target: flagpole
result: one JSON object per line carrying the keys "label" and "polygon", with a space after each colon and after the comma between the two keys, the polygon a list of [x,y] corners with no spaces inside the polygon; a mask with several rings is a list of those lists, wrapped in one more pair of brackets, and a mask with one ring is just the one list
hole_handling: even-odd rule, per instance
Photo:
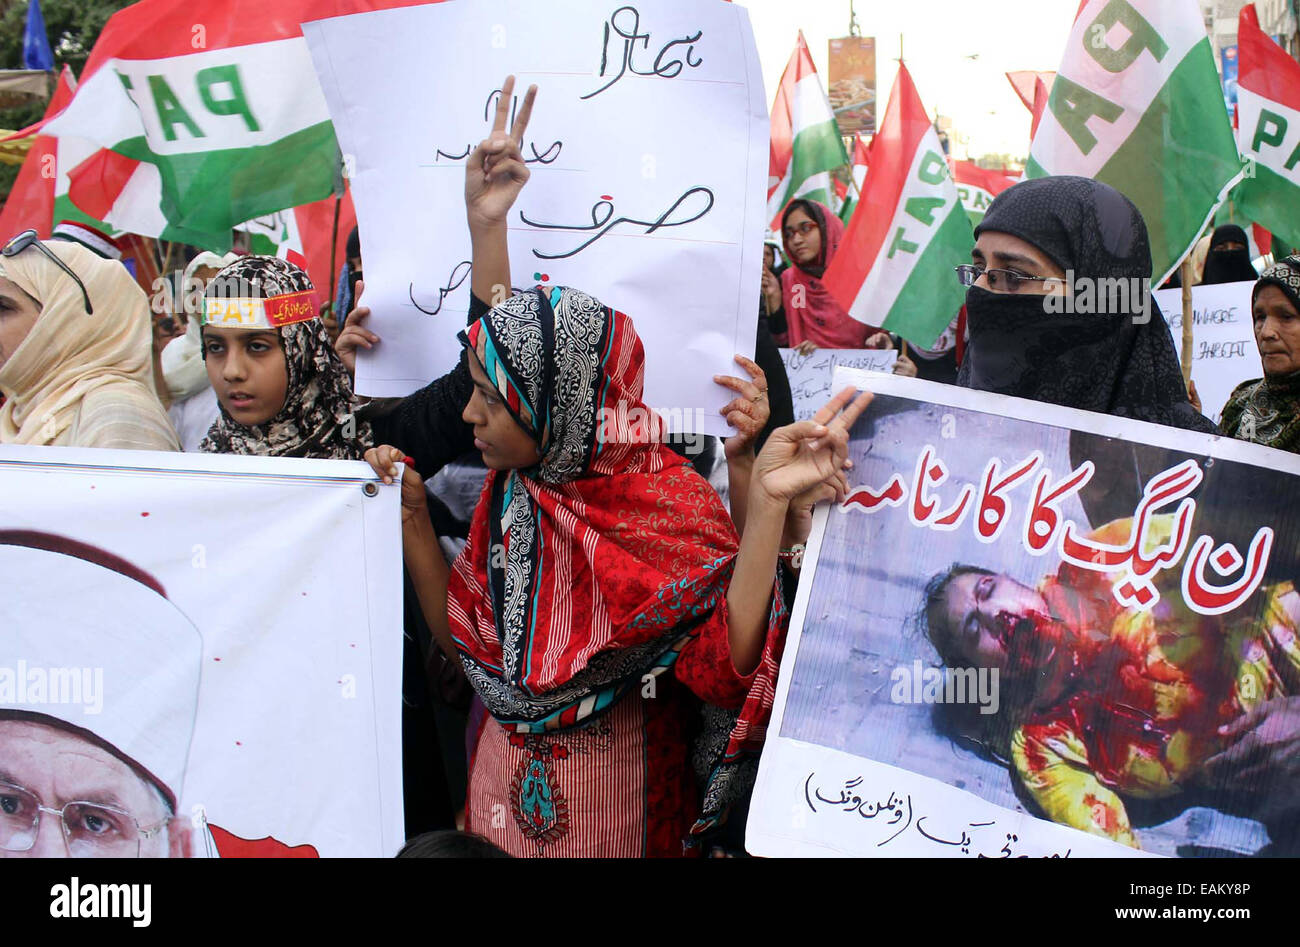
{"label": "flagpole", "polygon": [[336,320],[337,329],[341,332],[347,313],[343,314],[342,320],[334,311],[335,297],[337,287],[336,262],[338,234],[341,209],[341,201],[346,189],[344,178],[344,162],[341,150],[337,154],[334,182],[335,203],[330,246],[329,296],[328,306],[330,315]]}
{"label": "flagpole", "polygon": [[1185,386],[1189,386],[1191,378],[1193,341],[1192,273],[1192,266],[1190,257],[1184,259],[1181,268],[1182,304],[1182,338],[1181,365]]}
{"label": "flagpole", "polygon": [[336,321],[340,330],[342,329],[342,322],[334,311],[335,295],[337,286],[336,271],[336,264],[337,242],[340,218],[342,194],[337,194],[335,198],[331,243],[329,288],[329,313]]}

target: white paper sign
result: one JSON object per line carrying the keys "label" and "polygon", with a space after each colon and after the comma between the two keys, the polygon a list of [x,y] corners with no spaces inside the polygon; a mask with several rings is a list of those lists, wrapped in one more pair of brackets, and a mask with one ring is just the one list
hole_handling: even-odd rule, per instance
{"label": "white paper sign", "polygon": [[[141,826],[160,821],[161,795],[177,799],[165,835],[147,842],[174,857],[301,856],[392,857],[404,840],[401,763],[402,571],[397,485],[381,486],[363,462],[62,448],[3,446],[0,450],[0,557],[6,574],[0,604],[0,753],[11,776],[53,808],[77,798],[122,800]],[[94,767],[68,772],[55,759],[14,753],[31,738],[32,720],[73,753],[92,733]],[[15,679],[54,681],[60,671],[79,691],[12,687]],[[37,854],[66,855],[62,844]]]}
{"label": "white paper sign", "polygon": [[780,349],[792,392],[795,421],[807,420],[831,398],[833,372],[840,366],[874,372],[891,373],[899,355],[896,350],[842,350],[820,349],[807,356],[799,354],[796,349]]}
{"label": "white paper sign", "polygon": [[454,366],[470,302],[470,248],[463,196],[465,158],[489,133],[501,81],[513,73],[518,101],[532,82],[540,89],[522,151],[532,175],[510,215],[511,278],[515,286],[564,285],[582,289],[632,317],[646,348],[646,403],[688,409],[703,433],[730,434],[717,412],[733,395],[711,382],[714,374],[733,374],[735,353],[752,353],[764,228],[769,120],[753,34],[745,8],[718,0],[644,0],[636,6],[575,0],[450,0],[442,3],[340,17],[303,25],[352,181],[366,267],[366,302],[373,312],[370,326],[384,341],[358,361],[358,390],[372,396],[404,396]]}
{"label": "white paper sign", "polygon": [[[1194,286],[1192,290],[1193,320],[1193,351],[1192,374],[1206,416],[1218,423],[1231,391],[1244,381],[1261,378],[1263,373],[1252,325],[1251,298],[1254,281]],[[1182,289],[1155,290],[1152,294],[1169,324],[1175,347],[1181,360],[1182,340]]]}

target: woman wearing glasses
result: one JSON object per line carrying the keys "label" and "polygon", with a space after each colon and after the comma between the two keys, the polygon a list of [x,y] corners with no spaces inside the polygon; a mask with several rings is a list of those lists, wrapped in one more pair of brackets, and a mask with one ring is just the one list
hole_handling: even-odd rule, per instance
{"label": "woman wearing glasses", "polygon": [[7,399],[0,411],[0,443],[163,450],[179,450],[179,443],[154,388],[151,365],[152,330],[147,297],[121,263],[101,258],[84,247],[68,242],[41,243],[33,230],[12,239],[0,252],[0,389]]}
{"label": "woman wearing glasses", "polygon": [[[1152,265],[1146,224],[1137,208],[1117,190],[1089,178],[1059,176],[1023,181],[996,197],[977,230],[971,264],[957,267],[959,279],[967,286],[968,344],[958,378],[960,386],[1210,433],[1218,429],[1190,404],[1167,324],[1149,291]],[[1079,304],[1087,297],[1107,304],[1083,307],[1052,298],[1072,295]],[[1122,282],[1128,291],[1113,292]]]}
{"label": "woman wearing glasses", "polygon": [[866,339],[878,331],[852,318],[835,300],[820,279],[837,252],[844,233],[843,223],[821,203],[805,199],[796,199],[788,204],[782,216],[782,229],[785,251],[792,264],[781,273],[781,308],[770,315],[773,321],[787,325],[787,346],[798,347],[807,343],[817,348],[858,349],[865,347]]}

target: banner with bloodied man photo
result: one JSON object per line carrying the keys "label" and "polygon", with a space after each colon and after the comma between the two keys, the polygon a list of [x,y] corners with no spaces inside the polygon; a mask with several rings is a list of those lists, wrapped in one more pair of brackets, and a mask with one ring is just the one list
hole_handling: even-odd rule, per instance
{"label": "banner with bloodied man photo", "polygon": [[1295,855],[1300,848],[1300,799],[1294,790],[1300,745],[1300,501],[1300,458],[1267,448],[1140,422],[909,379],[839,369],[834,388],[852,384],[876,394],[851,433],[849,489],[844,501],[819,508],[805,559],[747,832],[747,845],[754,854],[991,857]]}

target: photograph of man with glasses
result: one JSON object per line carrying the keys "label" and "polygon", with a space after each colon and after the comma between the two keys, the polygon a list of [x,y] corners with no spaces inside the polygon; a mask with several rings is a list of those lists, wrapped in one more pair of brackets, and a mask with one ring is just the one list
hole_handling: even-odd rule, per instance
{"label": "photograph of man with glasses", "polygon": [[6,592],[0,599],[0,857],[191,857],[193,844],[190,820],[176,815],[197,708],[202,650],[200,634],[152,576],[102,549],[48,533],[0,530],[0,573],[5,576]]}

